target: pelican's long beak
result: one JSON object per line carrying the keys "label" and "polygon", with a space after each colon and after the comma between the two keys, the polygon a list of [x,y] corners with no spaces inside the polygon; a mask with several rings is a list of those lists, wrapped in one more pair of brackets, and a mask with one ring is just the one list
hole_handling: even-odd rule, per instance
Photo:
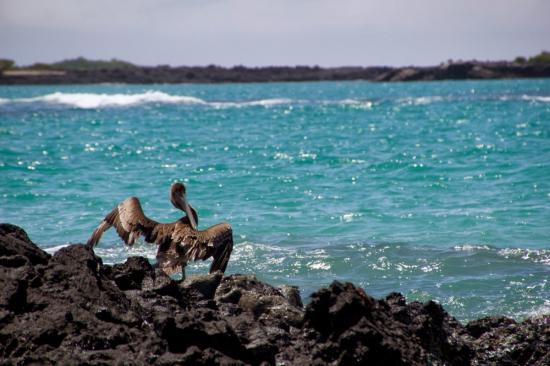
{"label": "pelican's long beak", "polygon": [[189,219],[191,226],[194,230],[198,230],[197,227],[194,216],[190,207],[190,206],[184,196],[183,200],[184,206],[184,211],[186,212],[187,216]]}

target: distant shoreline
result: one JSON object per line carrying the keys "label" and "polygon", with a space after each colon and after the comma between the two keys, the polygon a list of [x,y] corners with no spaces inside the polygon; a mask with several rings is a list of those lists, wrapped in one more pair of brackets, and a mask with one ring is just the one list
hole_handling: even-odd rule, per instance
{"label": "distant shoreline", "polygon": [[364,80],[378,82],[419,81],[481,79],[550,78],[550,63],[522,64],[514,62],[488,62],[468,61],[466,62],[450,62],[436,66],[418,67],[414,66],[402,67],[338,67],[324,68],[316,66],[247,67],[239,66],[229,68],[217,66],[191,67],[173,67],[167,66],[145,67],[138,66],[119,68],[111,68],[80,70],[68,70],[54,69],[44,70],[22,69],[6,70],[0,73],[0,85],[94,84],[103,83],[150,84],[205,83],[295,82],[306,81],[335,81]]}

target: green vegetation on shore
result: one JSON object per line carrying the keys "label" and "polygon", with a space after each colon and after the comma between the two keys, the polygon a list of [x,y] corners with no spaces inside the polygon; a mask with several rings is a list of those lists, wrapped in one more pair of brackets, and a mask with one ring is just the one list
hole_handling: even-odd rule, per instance
{"label": "green vegetation on shore", "polygon": [[0,72],[4,71],[2,70],[7,70],[12,68],[15,66],[15,62],[13,60],[7,59],[0,59]]}
{"label": "green vegetation on shore", "polygon": [[34,63],[33,65],[18,67],[13,60],[7,59],[0,59],[0,71],[14,69],[37,70],[89,70],[112,69],[122,69],[135,68],[137,66],[129,62],[116,59],[106,60],[92,60],[81,57],[73,59],[69,59],[53,63]]}
{"label": "green vegetation on shore", "polygon": [[65,60],[51,64],[51,68],[65,70],[86,70],[109,69],[119,69],[132,68],[137,66],[129,62],[124,61],[115,59],[114,58],[109,61],[101,60],[89,60],[82,57],[79,57],[74,59]]}
{"label": "green vegetation on shore", "polygon": [[537,55],[528,58],[528,59],[522,56],[520,56],[516,57],[514,61],[515,63],[524,64],[548,63],[550,63],[550,52],[548,51],[543,51]]}

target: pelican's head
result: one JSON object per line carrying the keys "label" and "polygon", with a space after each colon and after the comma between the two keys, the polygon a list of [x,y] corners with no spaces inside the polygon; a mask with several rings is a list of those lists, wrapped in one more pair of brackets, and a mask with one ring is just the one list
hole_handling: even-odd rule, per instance
{"label": "pelican's head", "polygon": [[197,225],[190,205],[187,200],[186,195],[186,189],[184,184],[179,182],[172,184],[171,188],[170,197],[171,202],[175,207],[180,209],[184,211],[189,219],[191,226],[194,230],[197,230]]}

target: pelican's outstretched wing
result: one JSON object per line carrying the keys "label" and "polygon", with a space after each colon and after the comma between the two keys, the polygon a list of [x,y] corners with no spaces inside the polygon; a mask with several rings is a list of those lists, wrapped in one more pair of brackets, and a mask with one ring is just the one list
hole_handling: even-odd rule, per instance
{"label": "pelican's outstretched wing", "polygon": [[230,225],[224,223],[215,225],[203,231],[198,231],[192,230],[190,226],[181,222],[177,222],[172,233],[171,240],[160,244],[158,249],[156,258],[159,265],[165,272],[170,273],[180,272],[187,261],[204,260],[213,256],[213,261],[210,270],[211,273],[217,271],[225,271],[233,246],[233,242],[232,229]]}
{"label": "pelican's outstretched wing", "polygon": [[138,198],[132,197],[122,202],[109,213],[94,231],[87,243],[88,246],[93,247],[99,242],[104,232],[112,226],[114,226],[118,234],[124,241],[127,245],[133,245],[139,236],[144,236],[147,242],[159,244],[171,235],[174,224],[161,224],[145,216]]}

